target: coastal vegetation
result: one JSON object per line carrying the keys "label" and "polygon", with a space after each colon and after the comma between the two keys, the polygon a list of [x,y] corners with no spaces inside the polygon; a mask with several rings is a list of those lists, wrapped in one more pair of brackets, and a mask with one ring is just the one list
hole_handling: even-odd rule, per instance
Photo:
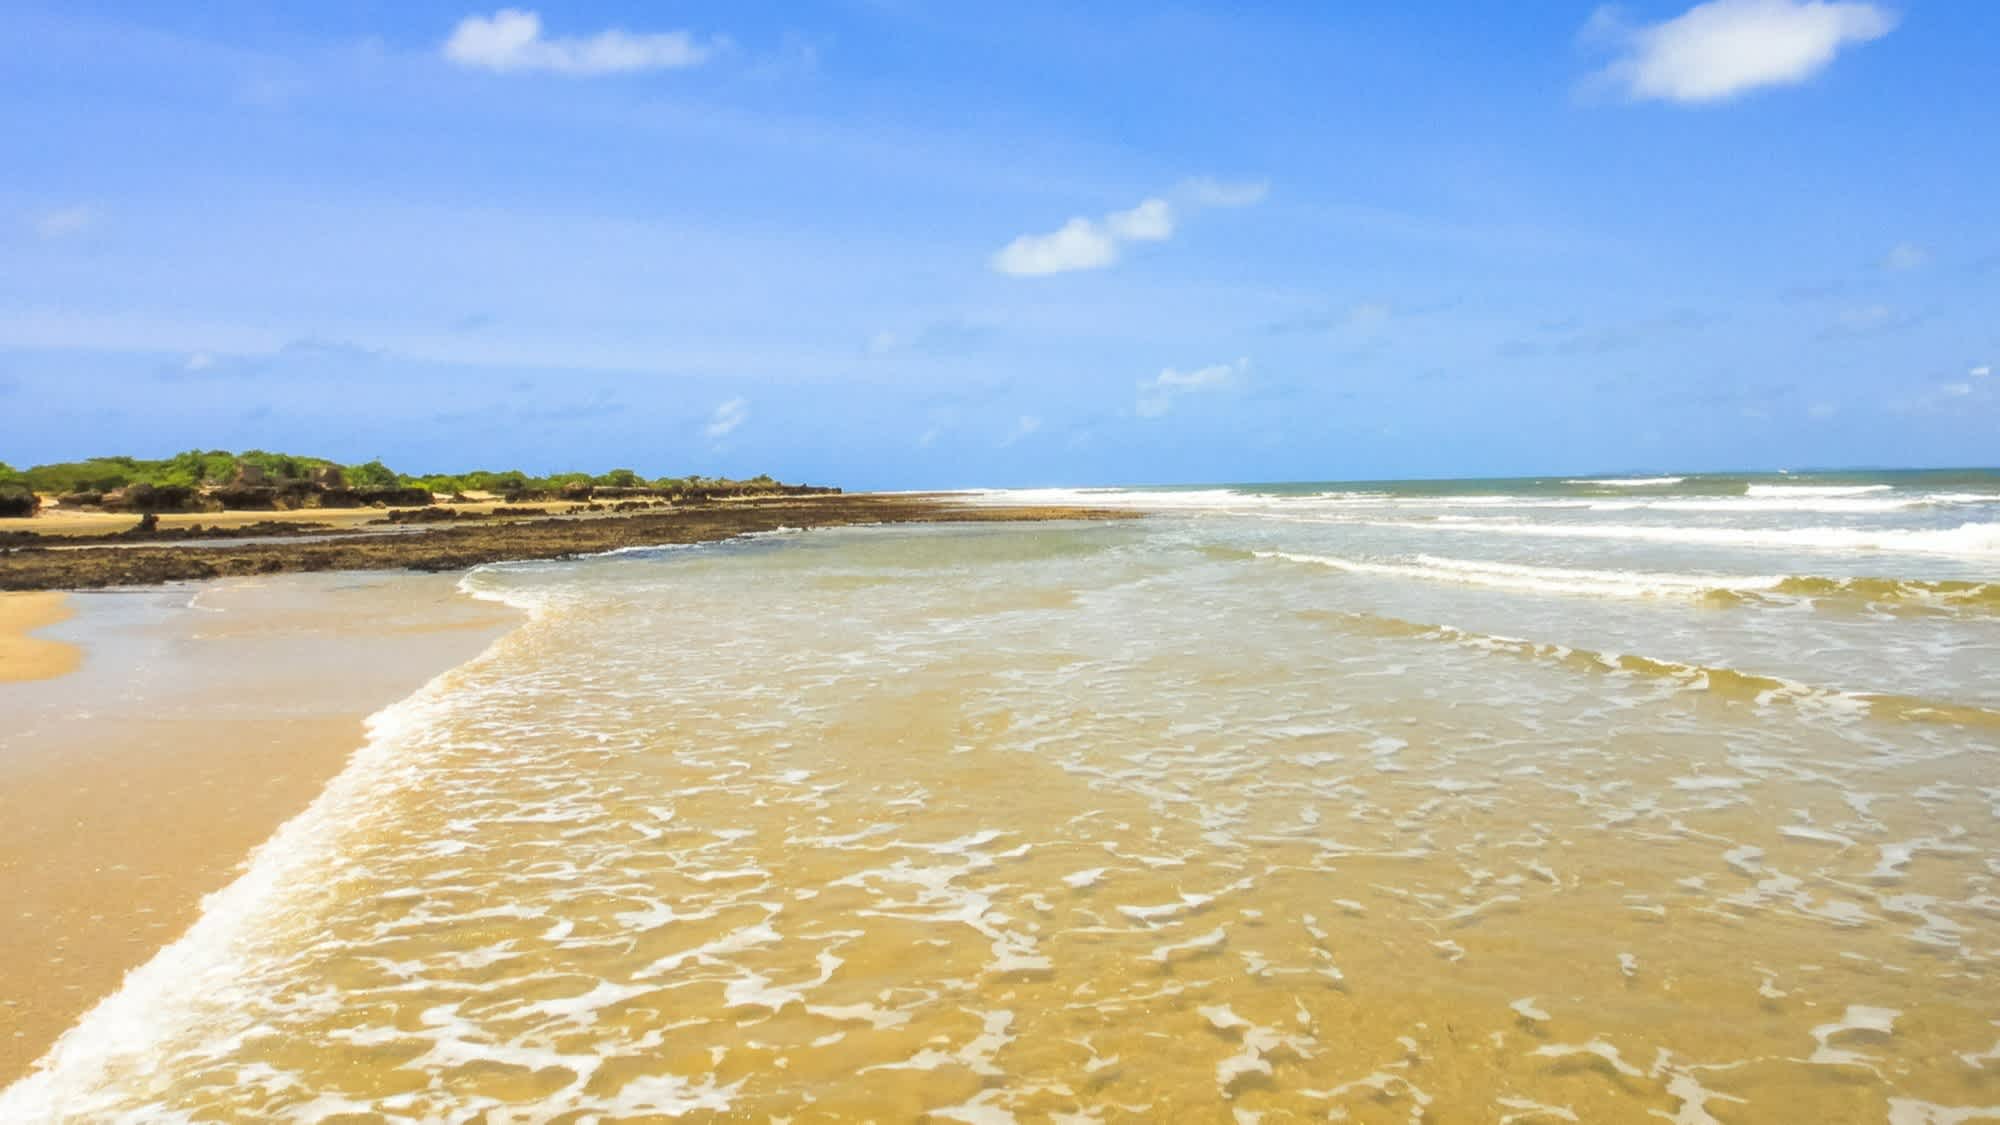
{"label": "coastal vegetation", "polygon": [[764,475],[742,480],[689,476],[648,478],[629,467],[602,473],[568,472],[537,476],[518,469],[419,474],[399,472],[377,460],[347,465],[324,458],[263,451],[190,450],[162,460],[109,456],[16,469],[0,462],[0,516],[32,515],[50,500],[63,507],[145,511],[425,505],[436,500],[484,494],[511,499],[587,499],[594,496],[710,499],[727,496],[801,491]]}
{"label": "coastal vegetation", "polygon": [[560,492],[564,487],[579,484],[613,488],[645,487],[670,490],[736,484],[776,483],[767,474],[739,481],[697,476],[647,478],[629,467],[602,473],[568,472],[539,476],[519,470],[476,470],[459,473],[412,474],[397,472],[377,460],[347,465],[323,458],[254,450],[241,452],[189,450],[169,458],[152,460],[123,456],[108,456],[16,469],[0,461],[0,487],[13,485],[46,495],[83,491],[107,492],[137,484],[165,487],[222,486],[250,476],[276,483],[294,480],[309,480],[335,469],[350,488],[424,487],[435,493],[534,491]]}

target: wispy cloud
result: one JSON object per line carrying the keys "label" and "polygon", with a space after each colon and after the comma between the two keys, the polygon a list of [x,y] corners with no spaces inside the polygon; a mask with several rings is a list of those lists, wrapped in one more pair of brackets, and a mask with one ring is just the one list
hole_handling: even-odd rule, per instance
{"label": "wispy cloud", "polygon": [[1264,201],[1269,191],[1269,181],[1224,181],[1209,177],[1199,177],[1183,182],[1180,192],[1195,204],[1205,207],[1228,208],[1251,206]]}
{"label": "wispy cloud", "polygon": [[48,211],[36,216],[33,223],[36,234],[45,239],[57,239],[85,233],[97,225],[98,217],[94,209],[87,206],[73,206]]}
{"label": "wispy cloud", "polygon": [[269,348],[229,349],[193,348],[180,358],[163,363],[155,372],[156,378],[165,383],[224,380],[229,381],[263,380],[276,376],[299,378],[322,374],[333,366],[350,375],[388,358],[382,350],[344,340],[321,337],[299,337]]}
{"label": "wispy cloud", "polygon": [[1334,311],[1310,313],[1271,323],[1265,330],[1274,335],[1305,333],[1327,333],[1341,331],[1364,335],[1378,330],[1389,324],[1396,311],[1391,305],[1382,300],[1364,300]]}
{"label": "wispy cloud", "polygon": [[1112,213],[1106,217],[1105,225],[1111,235],[1121,241],[1163,241],[1172,237],[1175,227],[1174,211],[1166,201],[1158,198],[1149,198],[1130,210]]}
{"label": "wispy cloud", "polygon": [[1102,268],[1118,261],[1120,243],[1131,241],[1162,241],[1171,237],[1174,227],[1172,208],[1164,199],[1149,198],[1130,210],[1110,213],[1100,221],[1076,216],[1052,233],[1020,235],[992,257],[993,269],[1011,276],[1028,277]]}
{"label": "wispy cloud", "polygon": [[1897,244],[1884,255],[1879,264],[1883,270],[1891,272],[1906,272],[1917,269],[1928,263],[1930,256],[1927,250],[1920,246],[1906,241]]}
{"label": "wispy cloud", "polygon": [[1633,99],[1696,103],[1722,101],[1762,87],[1802,83],[1828,66],[1843,48],[1876,40],[1896,27],[1896,14],[1872,3],[1816,0],[1709,0],[1672,19],[1650,25],[1628,25],[1617,8],[1603,7],[1594,12],[1583,33],[1586,41],[1613,44],[1623,53],[1594,79],[1618,87]]}
{"label": "wispy cloud", "polygon": [[1915,323],[1916,317],[1883,304],[1873,304],[1846,308],[1839,311],[1834,322],[1823,331],[1822,336],[1828,338],[1847,336],[1863,336],[1899,330]]}
{"label": "wispy cloud", "polygon": [[1218,391],[1236,386],[1248,371],[1250,362],[1246,356],[1230,363],[1212,365],[1185,372],[1172,368],[1163,369],[1156,377],[1139,381],[1136,413],[1143,418],[1157,418],[1169,412],[1176,398],[1186,394]]}
{"label": "wispy cloud", "polygon": [[443,46],[444,57],[457,65],[506,73],[540,71],[572,76],[592,76],[658,69],[686,68],[703,63],[719,48],[716,42],[702,43],[686,31],[634,33],[614,28],[587,36],[545,37],[538,12],[508,8],[487,16],[469,16],[461,20]]}
{"label": "wispy cloud", "polygon": [[1173,238],[1183,213],[1206,207],[1231,208],[1251,206],[1263,200],[1269,188],[1262,182],[1231,183],[1204,178],[1183,182],[1174,193],[1179,202],[1151,196],[1129,210],[1112,212],[1097,220],[1077,215],[1053,232],[1020,235],[994,255],[990,263],[996,271],[1012,276],[1029,277],[1103,268],[1118,262],[1122,245],[1135,242],[1163,242]]}
{"label": "wispy cloud", "polygon": [[721,440],[740,428],[749,418],[749,405],[743,397],[737,397],[724,401],[718,405],[704,428],[704,433],[710,440]]}

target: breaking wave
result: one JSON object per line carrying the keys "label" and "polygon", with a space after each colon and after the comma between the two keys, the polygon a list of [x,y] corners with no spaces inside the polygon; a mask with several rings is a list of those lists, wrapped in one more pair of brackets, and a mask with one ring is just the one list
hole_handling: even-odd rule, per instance
{"label": "breaking wave", "polygon": [[1617,597],[1674,597],[1725,605],[1759,601],[1800,601],[1829,608],[1875,609],[1893,612],[2000,613],[2000,583],[1948,580],[1934,581],[1877,577],[1844,578],[1804,575],[1731,576],[1552,567],[1419,555],[1408,561],[1374,561],[1286,551],[1245,552],[1250,557],[1316,565],[1348,573],[1435,581],[1522,592]]}
{"label": "breaking wave", "polygon": [[1771,548],[1819,551],[1863,551],[1981,557],[2000,556],[2000,523],[1964,523],[1957,527],[1932,529],[1821,527],[1793,528],[1742,528],[1620,524],[1528,523],[1501,519],[1468,517],[1443,517],[1429,521],[1359,521],[1367,525],[1415,530],[1434,529],[1506,536],[1608,540],[1733,547]]}

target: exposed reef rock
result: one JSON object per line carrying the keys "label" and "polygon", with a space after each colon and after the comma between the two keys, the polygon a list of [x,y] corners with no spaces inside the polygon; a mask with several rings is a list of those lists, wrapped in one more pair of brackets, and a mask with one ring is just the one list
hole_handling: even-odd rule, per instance
{"label": "exposed reef rock", "polygon": [[[777,498],[679,506],[664,511],[592,518],[449,521],[432,528],[386,529],[373,534],[297,535],[248,543],[181,547],[122,544],[141,534],[102,539],[103,546],[73,546],[79,540],[37,536],[38,542],[0,552],[0,590],[76,589],[301,571],[409,569],[441,572],[501,560],[560,558],[634,547],[713,541],[751,532],[870,523],[979,522],[1134,518],[1134,513],[1088,509],[966,505],[949,497],[901,495]],[[248,538],[247,528],[215,529],[217,537]],[[175,533],[160,530],[142,538],[161,541]]]}

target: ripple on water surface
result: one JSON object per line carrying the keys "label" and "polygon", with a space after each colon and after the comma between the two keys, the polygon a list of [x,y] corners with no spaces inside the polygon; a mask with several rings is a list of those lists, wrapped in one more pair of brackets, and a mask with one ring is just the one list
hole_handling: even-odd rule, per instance
{"label": "ripple on water surface", "polygon": [[1196,551],[1178,528],[1070,527],[1009,536],[986,530],[852,531],[727,547],[477,572],[468,586],[534,609],[531,623],[377,721],[371,748],[179,945],[80,1028],[0,1108],[92,1120],[457,1119],[510,1109],[540,1121],[647,1115],[736,1119],[1548,1121],[1974,1121],[2000,1098],[2000,992],[1989,964],[1996,945],[1994,729],[1963,714],[1889,714],[1867,685],[1748,679],[1626,652],[1599,653],[1331,604],[1327,584],[1243,550]]}

